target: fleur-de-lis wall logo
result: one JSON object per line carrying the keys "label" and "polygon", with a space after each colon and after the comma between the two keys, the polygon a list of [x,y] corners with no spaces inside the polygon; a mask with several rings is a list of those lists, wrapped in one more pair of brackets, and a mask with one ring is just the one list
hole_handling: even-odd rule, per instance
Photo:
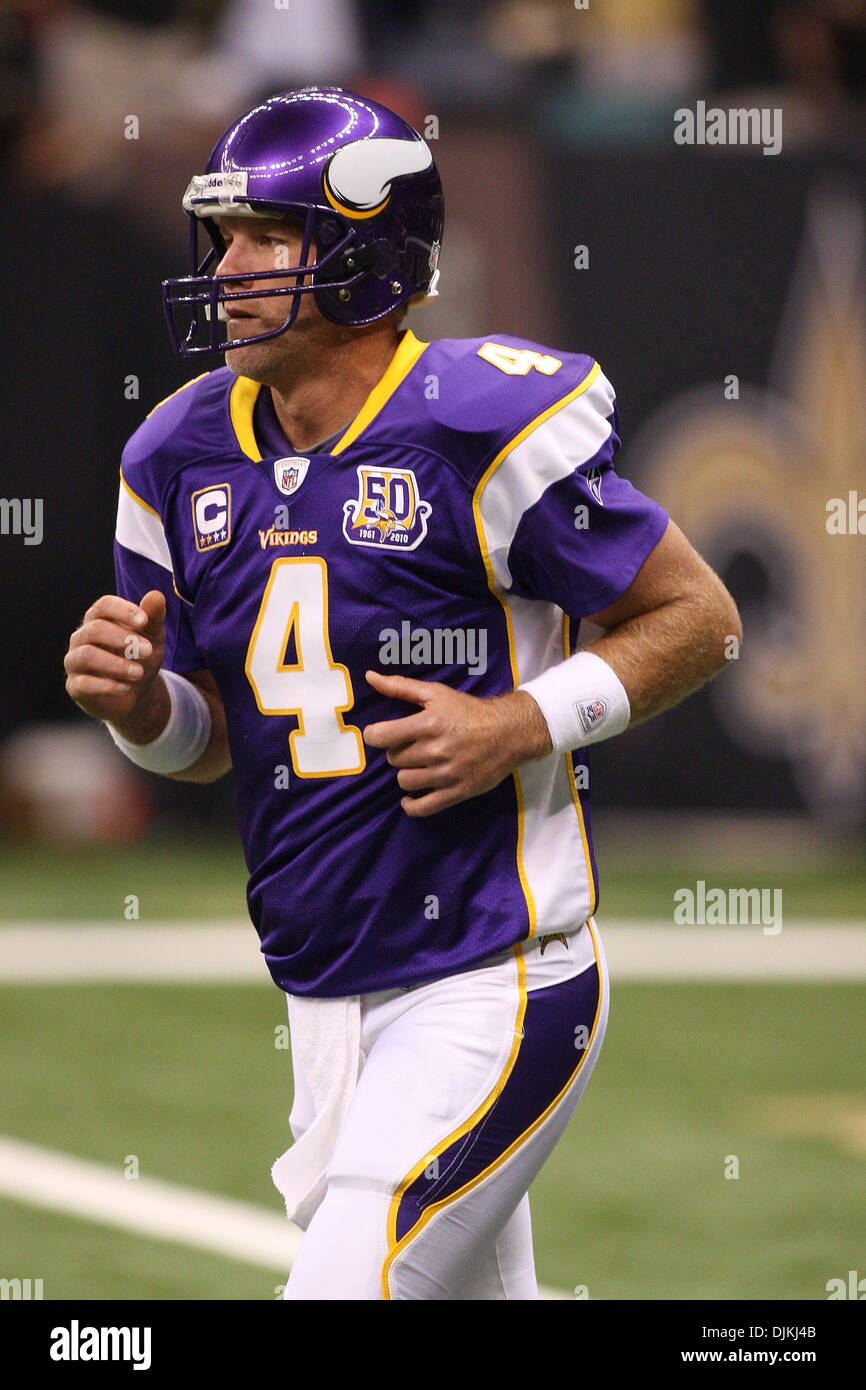
{"label": "fleur-de-lis wall logo", "polygon": [[634,444],[645,491],[659,498],[696,547],[721,571],[738,556],[752,556],[764,572],[763,599],[743,608],[744,636],[741,655],[711,691],[718,716],[734,742],[754,753],[788,758],[805,803],[836,820],[858,821],[866,812],[866,299],[864,295],[864,209],[854,194],[840,188],[819,190],[808,205],[805,234],[778,334],[767,390],[738,386],[735,378],[689,391],[660,410]]}

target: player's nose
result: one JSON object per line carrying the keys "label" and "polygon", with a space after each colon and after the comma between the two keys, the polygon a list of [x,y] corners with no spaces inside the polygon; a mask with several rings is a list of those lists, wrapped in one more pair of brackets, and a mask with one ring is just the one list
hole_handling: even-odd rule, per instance
{"label": "player's nose", "polygon": [[236,239],[232,241],[217,264],[214,273],[218,275],[229,275],[241,279],[252,271],[251,249]]}

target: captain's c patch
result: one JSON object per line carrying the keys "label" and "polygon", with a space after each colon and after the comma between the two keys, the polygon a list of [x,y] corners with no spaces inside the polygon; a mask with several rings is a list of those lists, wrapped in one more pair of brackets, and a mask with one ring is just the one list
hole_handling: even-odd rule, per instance
{"label": "captain's c patch", "polygon": [[191,499],[196,546],[199,552],[205,552],[228,544],[231,538],[231,489],[229,484],[225,483],[199,490],[193,493]]}

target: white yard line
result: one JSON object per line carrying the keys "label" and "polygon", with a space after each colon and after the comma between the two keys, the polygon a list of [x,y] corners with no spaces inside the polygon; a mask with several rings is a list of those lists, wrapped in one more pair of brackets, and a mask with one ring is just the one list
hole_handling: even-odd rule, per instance
{"label": "white yard line", "polygon": [[866,979],[866,923],[860,921],[783,924],[777,935],[765,934],[761,926],[673,926],[668,922],[622,922],[606,924],[600,921],[600,932],[613,981],[669,982],[698,981],[729,983],[757,981],[799,983],[850,982]]}
{"label": "white yard line", "polygon": [[[162,983],[167,984],[268,983],[270,978],[250,923],[195,924],[179,922],[93,924],[53,921],[0,925],[0,983]],[[784,924],[776,935],[765,934],[761,926],[672,926],[670,921],[604,921],[599,923],[613,981],[763,981],[818,982],[866,980],[866,922]]]}
{"label": "white yard line", "polygon": [[[151,1178],[127,1179],[118,1169],[5,1136],[0,1136],[0,1195],[33,1206],[150,1238],[204,1250],[287,1276],[300,1245],[302,1231],[278,1214],[254,1205]],[[539,1293],[546,1300],[564,1300],[570,1296],[560,1291],[544,1288]]]}
{"label": "white yard line", "polygon": [[300,1243],[301,1232],[277,1213],[235,1200],[175,1185],[149,1176],[127,1180],[119,1166],[113,1167],[0,1135],[0,1194],[8,1198],[149,1238],[190,1246],[287,1274]]}
{"label": "white yard line", "polygon": [[71,921],[18,923],[0,926],[0,981],[59,983],[90,982],[216,983],[269,982],[270,978],[252,923],[233,922],[213,924],[164,921],[142,924]]}

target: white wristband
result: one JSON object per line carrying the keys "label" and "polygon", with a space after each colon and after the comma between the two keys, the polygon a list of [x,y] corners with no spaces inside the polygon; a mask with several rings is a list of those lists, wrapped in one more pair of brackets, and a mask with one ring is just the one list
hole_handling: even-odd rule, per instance
{"label": "white wristband", "polygon": [[631,712],[627,694],[615,672],[603,659],[588,651],[581,651],[518,687],[534,697],[546,721],[555,753],[559,753],[601,741],[622,732],[629,724]]}
{"label": "white wristband", "polygon": [[167,775],[183,770],[192,765],[203,753],[209,740],[212,724],[209,704],[200,690],[188,680],[172,671],[162,670],[160,675],[169,693],[171,708],[169,719],[163,731],[150,743],[142,745],[132,744],[121,736],[111,723],[105,723],[108,731],[118,748],[135,764],[149,771]]}

